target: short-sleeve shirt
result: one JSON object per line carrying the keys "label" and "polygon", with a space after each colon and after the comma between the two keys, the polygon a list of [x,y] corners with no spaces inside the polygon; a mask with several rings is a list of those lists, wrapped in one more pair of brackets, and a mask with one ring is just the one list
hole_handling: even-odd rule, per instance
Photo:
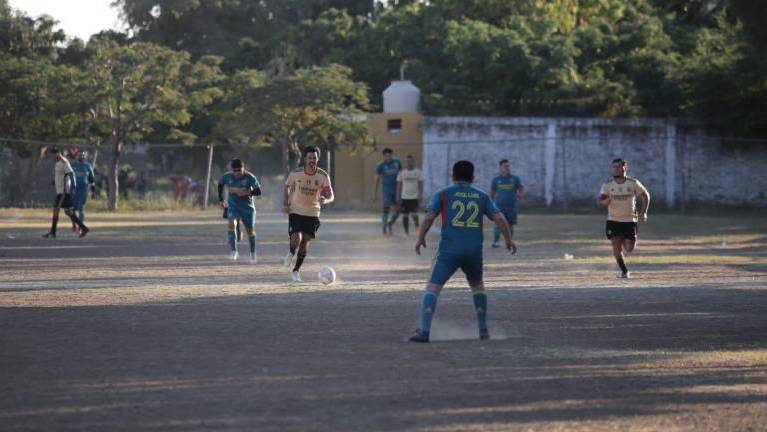
{"label": "short-sleeve shirt", "polygon": [[475,253],[482,253],[483,233],[482,229],[483,215],[492,218],[499,210],[487,194],[466,183],[457,183],[434,194],[431,199],[427,209],[432,212],[441,215],[442,224],[441,239],[439,249],[440,253],[460,254]]}
{"label": "short-sleeve shirt", "polygon": [[[65,194],[65,188],[66,176],[71,173],[73,173],[73,170],[68,160],[63,158],[56,162],[54,168],[54,179],[55,189],[57,194]],[[69,192],[73,192],[76,183],[72,185],[72,190]]]}
{"label": "short-sleeve shirt", "polygon": [[285,184],[293,190],[290,200],[290,213],[312,217],[319,217],[321,212],[320,197],[324,191],[326,196],[332,193],[331,181],[327,172],[319,168],[314,174],[310,175],[305,172],[304,168],[299,168],[290,174]]}
{"label": "short-sleeve shirt", "polygon": [[603,184],[599,194],[606,194],[610,201],[608,208],[608,220],[619,222],[637,222],[636,196],[643,193],[647,193],[647,189],[636,179],[627,176],[625,182],[619,183],[612,179]]}
{"label": "short-sleeve shirt", "polygon": [[511,175],[507,176],[498,176],[493,179],[491,183],[491,191],[495,193],[495,204],[500,208],[506,210],[516,210],[517,200],[517,195],[519,190],[524,187],[519,177],[515,175]]}
{"label": "short-sleeve shirt", "polygon": [[393,159],[390,161],[383,161],[378,164],[375,171],[382,177],[382,191],[384,195],[394,193],[396,192],[397,182],[397,177],[402,168],[402,164],[399,160]]}
{"label": "short-sleeve shirt", "polygon": [[[232,172],[228,172],[223,175],[220,181],[220,183],[226,186],[228,190],[228,195],[227,200],[229,206],[246,207],[251,207],[255,208],[251,192],[256,188],[260,188],[260,184],[257,178],[251,173],[246,171],[241,178],[237,178]],[[248,196],[238,196],[242,192],[247,192]]]}
{"label": "short-sleeve shirt", "polygon": [[407,170],[409,169],[403,169],[397,176],[397,182],[402,182],[401,199],[406,200],[419,199],[419,183],[423,181],[422,171],[418,169]]}
{"label": "short-sleeve shirt", "polygon": [[77,186],[78,190],[82,190],[83,187],[87,189],[87,185],[93,181],[94,175],[93,168],[89,162],[81,162],[75,161],[70,164],[75,174]]}

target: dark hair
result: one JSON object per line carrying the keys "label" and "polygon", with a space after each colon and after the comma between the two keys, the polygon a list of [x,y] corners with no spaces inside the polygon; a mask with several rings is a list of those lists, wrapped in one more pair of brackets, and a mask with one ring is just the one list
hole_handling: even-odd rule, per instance
{"label": "dark hair", "polygon": [[626,166],[627,162],[623,159],[621,158],[617,158],[613,160],[612,163],[618,163],[622,166]]}
{"label": "dark hair", "polygon": [[387,154],[393,154],[393,150],[390,148],[384,148],[382,152],[382,154],[386,155]]}
{"label": "dark hair", "polygon": [[243,163],[240,159],[236,158],[230,161],[230,168],[235,169],[239,169],[243,168]]}
{"label": "dark hair", "polygon": [[55,147],[52,147],[48,148],[47,153],[52,154],[56,154],[60,152],[58,148],[54,146]]}
{"label": "dark hair", "polygon": [[509,160],[507,159],[502,159],[501,161],[500,159],[499,166],[500,166],[504,164],[505,163],[509,163]]}
{"label": "dark hair", "polygon": [[319,158],[320,154],[320,150],[316,147],[312,146],[308,146],[304,148],[303,155],[305,156],[309,154],[310,153],[316,153],[318,158]]}
{"label": "dark hair", "polygon": [[453,165],[453,169],[452,174],[453,180],[458,181],[473,182],[474,178],[474,166],[472,162],[466,160],[462,160],[457,162]]}

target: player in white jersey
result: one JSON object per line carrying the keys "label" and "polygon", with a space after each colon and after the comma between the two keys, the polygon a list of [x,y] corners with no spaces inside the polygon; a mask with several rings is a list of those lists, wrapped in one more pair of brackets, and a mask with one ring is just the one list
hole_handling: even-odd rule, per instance
{"label": "player in white jersey", "polygon": [[[620,277],[627,279],[631,277],[624,261],[624,252],[631,253],[635,248],[637,237],[637,223],[645,223],[650,202],[650,194],[639,180],[627,176],[628,164],[624,159],[615,159],[612,163],[612,179],[603,184],[597,200],[597,205],[608,208],[608,216],[606,224],[606,237],[611,240],[614,256],[621,271]],[[641,208],[637,214],[636,196],[641,196],[642,202]]]}
{"label": "player in white jersey", "polygon": [[412,155],[408,155],[406,159],[405,169],[399,172],[397,176],[397,195],[399,207],[403,217],[402,221],[405,234],[409,236],[409,216],[412,216],[416,231],[419,229],[419,220],[418,211],[423,192],[423,176],[420,169],[415,168],[415,160]]}

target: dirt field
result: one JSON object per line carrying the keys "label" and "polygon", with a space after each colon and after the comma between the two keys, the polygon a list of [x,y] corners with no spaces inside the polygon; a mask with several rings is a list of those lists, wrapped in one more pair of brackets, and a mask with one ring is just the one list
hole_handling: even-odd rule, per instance
{"label": "dirt field", "polygon": [[[278,215],[259,216],[260,265],[226,261],[225,228],[219,212],[91,215],[92,235],[80,240],[63,228],[57,240],[40,239],[48,225],[48,211],[0,210],[0,430],[83,431],[149,430],[368,431],[764,430],[767,423],[767,221],[755,214],[735,217],[656,215],[642,229],[638,253],[627,260],[636,279],[619,281],[604,234],[602,215],[522,215],[518,232],[519,255],[511,257],[497,250],[485,249],[486,275],[490,296],[489,317],[493,341],[478,342],[471,298],[459,273],[441,296],[431,344],[413,345],[403,341],[417,325],[418,306],[436,240],[432,239],[428,256],[415,256],[412,238],[378,239],[377,214],[327,214],[303,272],[306,282],[292,285],[278,261],[286,251],[286,220]],[[328,287],[316,283],[316,273],[324,263],[336,268],[341,281]]]}

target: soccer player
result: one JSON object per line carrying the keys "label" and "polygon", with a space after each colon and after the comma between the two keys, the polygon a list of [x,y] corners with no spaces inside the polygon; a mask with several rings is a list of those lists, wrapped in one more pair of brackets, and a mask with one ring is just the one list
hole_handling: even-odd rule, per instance
{"label": "soccer player", "polygon": [[300,270],[309,248],[309,242],[314,239],[320,226],[320,218],[321,206],[334,201],[334,196],[329,175],[317,166],[320,156],[319,149],[309,146],[304,149],[304,166],[293,171],[287,178],[284,191],[284,212],[289,215],[289,229],[290,241],[289,252],[284,259],[284,265],[288,267],[292,266],[291,279],[295,282],[301,282]]}
{"label": "soccer player", "polygon": [[[75,162],[70,164],[75,174],[76,182],[73,204],[73,210],[77,212],[79,219],[84,223],[85,217],[84,209],[88,199],[89,191],[93,190],[95,182],[94,173],[92,166],[87,159],[88,154],[84,150],[77,153]],[[73,231],[77,230],[77,225],[73,223]]]}
{"label": "soccer player", "polygon": [[[374,198],[373,203],[377,202],[379,184],[382,185],[383,208],[382,213],[382,230],[384,235],[392,235],[393,231],[393,225],[398,216],[397,201],[397,178],[398,174],[402,168],[401,162],[394,158],[392,149],[386,147],[382,152],[384,160],[377,165]],[[392,212],[391,220],[389,217],[390,209]]]}
{"label": "soccer player", "polygon": [[[236,261],[238,257],[235,229],[238,223],[242,222],[249,238],[250,253],[249,264],[257,264],[255,224],[256,212],[253,197],[261,195],[261,187],[259,181],[252,173],[245,171],[245,164],[239,159],[232,159],[229,165],[231,171],[223,175],[218,186],[218,196],[221,207],[226,209],[228,220],[228,242],[230,249],[230,261]],[[224,197],[224,187],[228,188],[228,195],[226,201]]]}
{"label": "soccer player", "polygon": [[420,169],[415,168],[415,161],[412,155],[406,156],[406,168],[397,174],[397,194],[399,206],[402,214],[403,227],[406,235],[409,235],[409,217],[412,213],[412,217],[417,231],[419,227],[419,221],[418,210],[423,191],[423,177]]}
{"label": "soccer player", "polygon": [[[624,252],[631,253],[635,248],[637,236],[637,222],[645,223],[650,202],[650,194],[639,180],[627,176],[628,164],[624,159],[614,159],[612,163],[612,179],[603,184],[597,200],[597,205],[608,208],[608,216],[606,224],[606,236],[612,242],[613,254],[621,271],[620,278],[629,279],[630,274],[624,261]],[[636,197],[638,194],[642,199],[641,209],[637,215]]]}
{"label": "soccer player", "polygon": [[56,197],[54,203],[51,228],[49,232],[42,237],[55,239],[60,210],[64,209],[65,213],[78,228],[80,232],[79,237],[83,237],[90,231],[79,218],[78,218],[72,209],[72,194],[76,185],[76,179],[72,168],[69,162],[60,152],[57,148],[53,147],[46,152],[55,160],[54,173],[54,182],[56,193]]}
{"label": "soccer player", "polygon": [[[499,175],[492,180],[491,185],[491,197],[496,205],[505,216],[513,236],[514,230],[514,225],[517,224],[517,198],[525,195],[525,189],[519,177],[511,174],[511,163],[506,159],[499,161]],[[492,247],[498,249],[501,231],[495,226]]]}
{"label": "soccer player", "polygon": [[435,256],[431,277],[427,284],[422,302],[420,327],[410,339],[411,342],[428,342],[432,319],[435,312],[438,297],[444,285],[459,267],[464,272],[473,295],[473,302],[477,314],[479,327],[479,339],[484,340],[489,338],[487,323],[487,296],[484,291],[482,245],[483,240],[482,219],[483,214],[490,218],[503,233],[507,250],[514,254],[517,249],[513,241],[511,232],[503,214],[495,205],[487,194],[471,186],[474,179],[474,165],[469,161],[463,160],[455,163],[452,170],[453,185],[441,190],[433,195],[427,208],[427,214],[419,231],[415,250],[419,255],[421,247],[425,247],[425,237],[435,219],[440,215],[442,223],[441,238],[437,255]]}

